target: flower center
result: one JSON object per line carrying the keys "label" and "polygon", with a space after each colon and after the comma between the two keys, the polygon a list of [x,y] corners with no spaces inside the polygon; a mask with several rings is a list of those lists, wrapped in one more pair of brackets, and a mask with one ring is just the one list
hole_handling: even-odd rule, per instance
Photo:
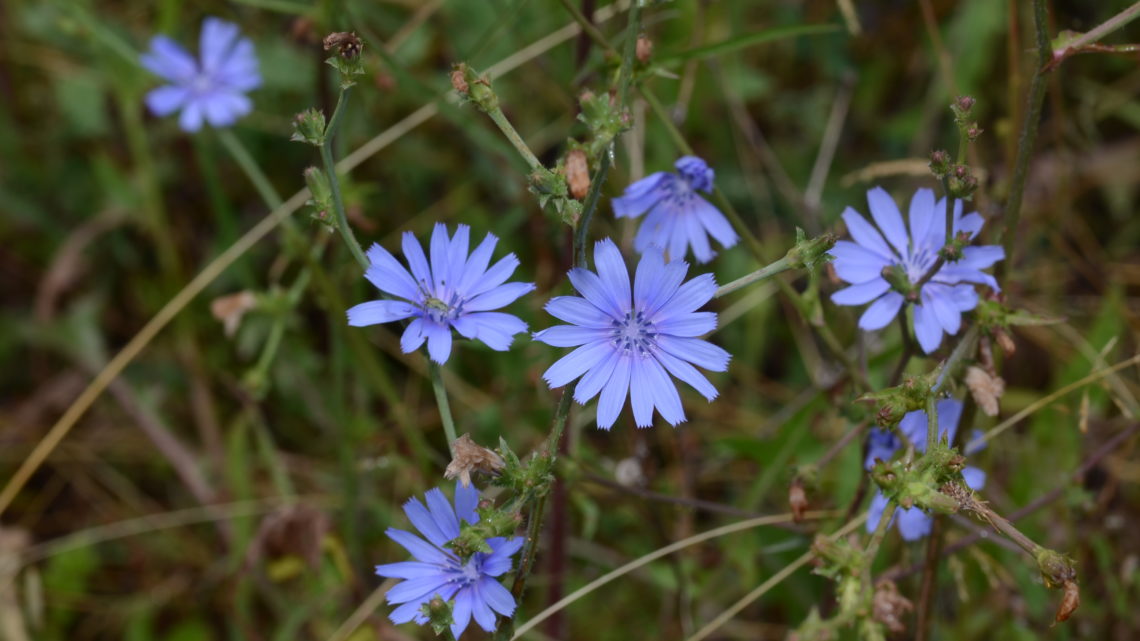
{"label": "flower center", "polygon": [[937,259],[937,252],[929,248],[920,248],[916,249],[912,247],[910,252],[905,256],[901,262],[911,283],[917,282],[935,263]]}
{"label": "flower center", "polygon": [[463,303],[455,293],[451,295],[449,302],[446,302],[430,293],[425,292],[424,302],[419,305],[424,312],[426,317],[439,324],[446,324],[460,315]]}
{"label": "flower center", "polygon": [[650,348],[654,345],[657,333],[653,324],[647,320],[641,311],[631,311],[626,313],[623,319],[612,321],[611,339],[616,347],[628,353],[635,353],[641,356],[648,356]]}
{"label": "flower center", "polygon": [[461,575],[458,581],[464,586],[469,585],[475,582],[480,578],[481,572],[480,553],[476,553],[468,561],[465,565],[460,568]]}

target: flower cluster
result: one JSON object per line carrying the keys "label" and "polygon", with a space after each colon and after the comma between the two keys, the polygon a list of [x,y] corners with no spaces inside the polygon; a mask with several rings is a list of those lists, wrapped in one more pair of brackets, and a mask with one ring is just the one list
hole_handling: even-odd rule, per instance
{"label": "flower cluster", "polygon": [[[939,254],[951,239],[946,238],[946,200],[936,201],[931,189],[919,189],[912,198],[909,211],[909,232],[895,203],[884,189],[875,187],[866,194],[872,217],[878,229],[852,208],[848,208],[841,214],[854,241],[839,241],[831,251],[837,276],[852,285],[834,293],[831,300],[840,305],[859,305],[871,303],[859,320],[859,327],[865,330],[880,330],[894,319],[908,298],[914,303],[913,330],[923,351],[931,353],[941,344],[943,332],[954,336],[961,327],[961,313],[977,307],[978,296],[973,284],[983,284],[1000,292],[996,279],[982,271],[1005,257],[1003,247],[994,245],[963,247],[960,259],[944,261],[934,274],[927,273],[938,264]],[[954,200],[951,229],[955,235],[964,232],[970,240],[976,237],[985,221],[976,211],[963,215],[962,201]],[[893,270],[911,286],[920,285],[917,291],[899,292],[901,283],[888,280]]]}
{"label": "flower cluster", "polygon": [[724,371],[731,356],[724,350],[697,337],[716,329],[716,313],[695,311],[711,299],[717,288],[712,275],[706,273],[682,284],[689,264],[678,260],[666,263],[660,250],[652,246],[645,251],[637,267],[632,290],[628,271],[617,246],[608,238],[595,244],[596,273],[583,268],[572,269],[567,276],[581,296],[557,296],[546,305],[547,312],[571,325],[559,325],[534,334],[535,339],[553,346],[578,348],[552,365],[543,375],[550,387],[560,387],[580,377],[573,398],[582,405],[600,393],[596,424],[605,430],[612,426],[629,396],[637,427],[650,427],[654,408],[673,426],[686,420],[678,393],[668,373],[686,382],[711,401],[717,397],[716,389],[693,365],[714,371]]}
{"label": "flower cluster", "polygon": [[[904,508],[900,506],[894,517],[901,535],[906,541],[913,541],[929,535],[932,527],[932,517],[918,507]],[[902,446],[901,438],[887,430],[873,429],[868,436],[869,445],[864,464],[866,469],[871,469],[877,460],[889,461]],[[938,417],[939,438],[945,438],[953,443],[964,406],[960,400],[946,399],[935,404]],[[927,445],[927,415],[924,410],[908,412],[900,421],[897,428],[920,452],[925,452]],[[880,492],[873,497],[870,505],[866,527],[868,532],[873,531],[888,503],[888,498]],[[979,490],[984,487],[986,476],[984,471],[975,467],[967,466],[962,471],[963,478],[970,489]],[[967,455],[978,451],[967,449]]]}
{"label": "flower cluster", "polygon": [[636,234],[634,244],[636,251],[643,252],[654,246],[667,251],[670,259],[683,259],[690,246],[696,259],[700,264],[710,261],[716,254],[711,248],[708,237],[712,236],[725,248],[731,248],[738,240],[738,236],[724,215],[700,195],[700,191],[711,192],[715,173],[701,158],[685,155],[674,163],[678,173],[656,172],[628,186],[621,197],[613,199],[612,204],[616,217],[635,218],[649,211]]}
{"label": "flower cluster", "polygon": [[411,553],[415,560],[376,566],[376,573],[384,577],[402,579],[386,596],[388,604],[400,604],[388,616],[396,624],[414,621],[423,626],[429,622],[423,607],[436,596],[447,602],[454,599],[451,630],[455,638],[459,638],[473,617],[480,627],[489,632],[496,630],[496,613],[509,617],[513,614],[516,604],[510,592],[495,579],[511,569],[513,556],[523,545],[523,538],[492,537],[485,540],[492,552],[477,552],[465,561],[446,546],[460,535],[461,521],[476,525],[480,518],[476,510],[479,499],[478,489],[457,484],[453,507],[438,488],[426,492],[426,506],[416,498],[406,501],[403,510],[422,537],[403,530],[388,528],[386,535]]}
{"label": "flower cluster", "polygon": [[214,17],[208,17],[203,22],[199,45],[200,60],[196,59],[170,38],[158,35],[151,40],[149,51],[140,58],[143,67],[171,83],[149,91],[145,102],[153,114],[162,117],[181,110],[179,122],[182,129],[188,132],[197,132],[205,121],[214,127],[228,127],[252,110],[252,103],[245,93],[259,86],[261,82],[257,60],[252,43],[248,38],[241,37],[238,26]]}
{"label": "flower cluster", "polygon": [[349,326],[365,326],[412,318],[402,336],[401,347],[405,354],[414,351],[426,342],[431,360],[441,364],[449,359],[452,343],[452,327],[464,338],[477,339],[498,352],[508,349],[514,335],[526,331],[527,325],[516,316],[493,311],[511,303],[534,288],[534,283],[506,282],[520,263],[512,252],[488,268],[498,238],[490,233],[468,256],[470,228],[460,224],[451,238],[444,223],[437,223],[430,237],[430,264],[420,244],[411,232],[404,232],[402,246],[411,274],[384,248],[374,244],[367,252],[371,265],[365,274],[366,278],[381,291],[404,300],[380,300],[363,303],[350,308],[347,313]]}

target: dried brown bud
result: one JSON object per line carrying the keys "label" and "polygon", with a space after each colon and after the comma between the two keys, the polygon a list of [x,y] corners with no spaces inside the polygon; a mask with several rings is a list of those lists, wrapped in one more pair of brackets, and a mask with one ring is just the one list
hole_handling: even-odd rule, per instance
{"label": "dried brown bud", "polygon": [[458,68],[452,70],[450,77],[452,87],[461,95],[467,95],[469,91],[469,86],[466,80],[465,81],[463,70]]}
{"label": "dried brown bud", "polygon": [[1016,351],[1016,346],[1012,338],[1005,330],[999,328],[994,330],[994,337],[999,346],[1007,357],[1013,355]]}
{"label": "dried brown bud", "polygon": [[452,446],[453,459],[446,468],[444,476],[448,479],[458,478],[464,487],[469,487],[471,482],[471,473],[475,471],[495,475],[505,467],[503,459],[496,453],[475,443],[468,435],[464,434],[456,439]]}
{"label": "dried brown bud", "polygon": [[1074,581],[1068,581],[1063,584],[1064,593],[1055,616],[1055,623],[1066,621],[1080,605],[1080,594],[1078,584]]}
{"label": "dried brown bud", "polygon": [[211,313],[215,318],[223,323],[226,338],[232,338],[239,326],[243,315],[256,306],[256,298],[250,291],[243,291],[216,298],[211,303]]}
{"label": "dried brown bud", "polygon": [[913,611],[913,604],[898,592],[897,587],[894,582],[884,580],[876,584],[872,604],[872,616],[874,620],[882,624],[894,633],[900,633],[905,631],[903,620],[908,612]]}
{"label": "dried brown bud", "polygon": [[801,479],[797,478],[792,481],[789,488],[788,501],[793,514],[793,520],[797,523],[801,522],[808,507],[809,503],[806,496],[806,492]]}
{"label": "dried brown bud", "polygon": [[646,64],[649,60],[652,54],[653,48],[653,44],[651,40],[644,35],[640,35],[637,39],[635,53],[637,58],[642,64]]}
{"label": "dried brown bud", "polygon": [[575,149],[568,152],[565,161],[565,176],[572,196],[578,200],[583,200],[589,191],[590,183],[587,156],[583,150]]}
{"label": "dried brown bud", "polygon": [[1004,392],[1005,386],[1004,380],[1000,377],[991,375],[980,367],[972,366],[967,369],[965,380],[966,385],[977,404],[987,416],[996,416],[999,411],[999,401]]}
{"label": "dried brown bud", "polygon": [[331,49],[336,48],[339,55],[343,58],[348,59],[352,59],[358,56],[362,50],[363,44],[354,32],[335,32],[330,34],[323,39],[323,48],[327,51]]}

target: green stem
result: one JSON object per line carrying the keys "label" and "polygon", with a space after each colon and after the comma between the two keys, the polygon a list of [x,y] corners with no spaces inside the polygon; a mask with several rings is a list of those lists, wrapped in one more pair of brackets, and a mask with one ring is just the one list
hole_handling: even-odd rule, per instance
{"label": "green stem", "polygon": [[865,553],[866,561],[866,571],[869,575],[872,563],[884,538],[897,506],[895,502],[891,501],[885,508],[868,543]]}
{"label": "green stem", "polygon": [[610,154],[603,151],[597,170],[592,178],[591,188],[584,203],[583,212],[578,222],[573,241],[575,252],[575,267],[587,268],[587,259],[586,250],[588,238],[588,229],[598,205],[602,186],[605,181],[610,165]]}
{"label": "green stem", "polygon": [[931,394],[937,394],[956,368],[968,355],[973,353],[973,349],[979,336],[979,329],[977,325],[972,325],[956,346],[943,366],[935,383],[931,389]]}
{"label": "green stem", "polygon": [[1004,223],[1001,233],[1006,258],[999,263],[994,276],[1000,280],[1013,262],[1017,227],[1019,222],[1022,200],[1029,169],[1029,162],[1037,134],[1046,88],[1045,76],[1047,72],[1044,67],[1051,61],[1052,53],[1047,30],[1046,0],[1034,0],[1035,29],[1038,53],[1038,64],[1031,82],[1027,100],[1026,116],[1023,123],[1018,143],[1018,152],[1004,215]]}
{"label": "green stem", "polygon": [[544,167],[507,118],[500,108],[496,106],[495,108],[487,112],[488,115],[515,148],[530,168],[532,172],[543,170]]}
{"label": "green stem", "polygon": [[714,298],[718,298],[754,283],[760,281],[765,280],[792,268],[792,261],[786,256],[747,275],[733,281],[717,289],[714,294]]}
{"label": "green stem", "polygon": [[930,451],[938,440],[938,433],[939,429],[935,395],[933,393],[927,397],[926,403],[927,423],[927,432],[926,451]]}
{"label": "green stem", "polygon": [[442,370],[439,364],[434,361],[429,359],[429,369],[433,390],[440,415],[442,424],[446,435],[449,447],[454,443],[457,437],[455,427],[450,408],[448,397],[442,378]]}
{"label": "green stem", "polygon": [[337,222],[337,227],[350,251],[361,268],[365,271],[371,266],[360,244],[356,239],[352,229],[348,222],[335,165],[332,155],[331,147],[343,116],[344,107],[351,87],[346,87],[341,90],[333,115],[329,121],[325,131],[325,138],[319,148],[326,175],[329,180]]}

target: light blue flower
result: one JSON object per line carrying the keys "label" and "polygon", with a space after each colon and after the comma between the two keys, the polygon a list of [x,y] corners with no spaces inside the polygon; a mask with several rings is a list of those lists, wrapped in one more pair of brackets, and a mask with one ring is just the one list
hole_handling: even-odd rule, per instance
{"label": "light blue flower", "polygon": [[426,492],[426,506],[415,497],[407,501],[403,508],[408,518],[424,538],[402,530],[390,528],[386,531],[387,536],[410,552],[415,560],[376,566],[376,573],[382,577],[404,579],[387,592],[388,604],[401,604],[388,615],[393,622],[399,624],[414,621],[421,625],[428,623],[428,619],[420,609],[436,595],[446,601],[454,600],[452,634],[458,640],[473,616],[480,627],[489,632],[496,630],[496,612],[509,618],[516,608],[514,597],[496,578],[511,570],[512,557],[523,545],[525,539],[496,537],[485,540],[492,553],[477,552],[465,562],[444,545],[460,535],[461,520],[474,525],[480,520],[476,510],[479,497],[477,489],[457,484],[453,508],[439,488]]}
{"label": "light blue flower", "polygon": [[238,26],[214,17],[204,19],[200,36],[200,60],[195,59],[177,43],[164,36],[156,36],[151,41],[149,51],[140,58],[143,67],[171,83],[149,91],[145,102],[153,114],[163,117],[181,109],[179,123],[184,132],[197,132],[205,119],[212,127],[228,127],[252,110],[252,103],[245,93],[259,86],[261,82],[257,60],[252,43],[248,38],[241,37]]}
{"label": "light blue flower", "polygon": [[[932,517],[918,507],[904,508],[900,507],[896,511],[894,519],[904,540],[913,541],[929,535],[932,527]],[[902,447],[902,440],[895,434],[886,430],[872,429],[869,435],[869,445],[864,467],[869,470],[875,463],[876,458],[887,461]],[[952,399],[945,399],[937,402],[939,438],[945,437],[949,442],[953,442],[963,410],[963,402]],[[925,452],[927,445],[927,416],[924,410],[908,412],[899,422],[898,428],[915,446],[918,451]],[[880,491],[871,500],[866,527],[868,532],[874,531],[889,501]],[[985,486],[986,473],[977,467],[967,466],[962,471],[963,480],[972,490],[980,490]],[[966,454],[970,455],[983,448],[967,449]]]}
{"label": "light blue flower", "polygon": [[717,390],[693,365],[714,371],[724,371],[731,356],[723,349],[698,338],[716,328],[717,314],[695,311],[711,299],[717,287],[712,274],[702,274],[682,284],[689,265],[677,259],[666,264],[662,252],[655,247],[645,250],[637,267],[632,291],[628,271],[617,247],[609,238],[596,243],[594,255],[597,273],[579,267],[569,271],[569,279],[581,296],[554,297],[545,307],[550,314],[571,325],[559,325],[535,333],[534,339],[558,347],[579,347],[553,364],[543,375],[551,388],[561,387],[580,377],[573,398],[582,405],[600,393],[597,415],[598,427],[609,430],[629,397],[637,427],[650,427],[655,407],[672,426],[686,420],[679,394],[669,374],[689,384],[710,401],[716,398]]}
{"label": "light blue flower", "polygon": [[698,191],[711,192],[715,173],[701,158],[685,155],[674,163],[678,173],[656,172],[628,186],[621,197],[611,200],[615,216],[635,218],[649,211],[635,236],[634,247],[639,252],[644,252],[653,245],[667,251],[671,260],[682,259],[690,245],[697,262],[706,263],[716,255],[710,246],[708,235],[712,236],[726,249],[736,244],[738,237],[729,222],[721,212],[700,195]]}
{"label": "light blue flower", "polygon": [[513,252],[488,267],[497,239],[490,233],[468,257],[470,227],[460,224],[454,236],[450,238],[445,224],[436,223],[430,241],[430,265],[419,243],[410,231],[403,234],[402,247],[411,270],[411,274],[387,251],[375,243],[367,252],[371,265],[364,276],[380,290],[404,300],[376,300],[356,305],[347,311],[349,326],[365,326],[412,318],[401,339],[401,349],[405,354],[417,350],[426,340],[430,358],[439,364],[445,363],[451,352],[453,327],[462,337],[479,340],[496,351],[507,351],[515,334],[526,331],[527,325],[516,316],[492,311],[511,303],[535,287],[533,283],[505,282],[520,264]]}
{"label": "light blue flower", "polygon": [[[839,240],[831,251],[837,276],[852,285],[834,293],[831,300],[840,305],[860,305],[871,303],[859,320],[859,327],[865,330],[880,330],[895,318],[905,301],[904,294],[893,290],[883,275],[884,267],[900,266],[911,284],[917,283],[935,263],[939,252],[945,244],[946,200],[935,201],[932,189],[918,189],[911,201],[909,215],[909,235],[898,208],[884,189],[875,186],[867,195],[872,216],[878,229],[850,206],[841,214],[854,242]],[[947,261],[917,294],[914,303],[913,330],[924,352],[931,353],[941,344],[943,332],[954,336],[961,327],[960,313],[974,309],[978,302],[978,295],[972,284],[984,284],[996,291],[1000,289],[995,279],[982,271],[1005,257],[1001,245],[964,247],[962,259],[953,262]],[[965,231],[972,240],[982,228],[984,220],[976,211],[962,216],[962,201],[955,200],[952,214],[954,234]]]}

